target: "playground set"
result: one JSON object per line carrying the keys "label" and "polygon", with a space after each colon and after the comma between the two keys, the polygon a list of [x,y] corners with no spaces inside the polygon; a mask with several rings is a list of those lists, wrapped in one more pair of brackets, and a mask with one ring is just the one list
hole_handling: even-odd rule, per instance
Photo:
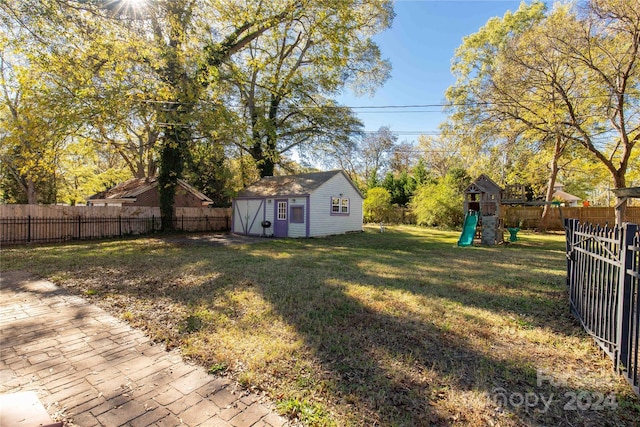
{"label": "playground set", "polygon": [[[464,190],[464,212],[465,216],[462,233],[458,241],[458,246],[471,246],[476,238],[484,245],[494,245],[503,243],[505,230],[510,233],[509,242],[517,242],[517,234],[520,229],[516,226],[512,227],[506,227],[501,216],[501,210],[504,205],[544,205],[550,202],[527,200],[525,186],[519,184],[506,186],[506,188],[502,188],[487,176],[482,174]],[[560,206],[555,202],[551,202],[555,205]]]}

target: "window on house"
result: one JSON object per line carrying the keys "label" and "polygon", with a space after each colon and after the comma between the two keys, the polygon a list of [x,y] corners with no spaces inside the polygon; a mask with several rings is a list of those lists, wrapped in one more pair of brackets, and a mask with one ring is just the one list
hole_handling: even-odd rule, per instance
{"label": "window on house", "polygon": [[290,217],[290,222],[293,223],[304,223],[304,207],[302,206],[291,206]]}
{"label": "window on house", "polygon": [[341,214],[348,214],[349,212],[349,200],[348,198],[336,197],[332,197],[332,202],[331,211],[332,213]]}
{"label": "window on house", "polygon": [[278,220],[286,220],[287,218],[287,202],[278,202],[278,206],[277,211],[278,212],[277,217]]}
{"label": "window on house", "polygon": [[339,213],[340,211],[340,203],[341,199],[339,198],[333,197],[332,200],[332,212],[335,213]]}

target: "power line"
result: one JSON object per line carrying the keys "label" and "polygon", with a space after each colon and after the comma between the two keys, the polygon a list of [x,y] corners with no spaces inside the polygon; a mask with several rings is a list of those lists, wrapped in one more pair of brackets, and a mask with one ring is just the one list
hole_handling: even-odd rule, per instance
{"label": "power line", "polygon": [[[355,105],[357,106],[342,105],[304,106],[289,104],[294,106],[299,109],[316,109],[320,108],[333,109],[372,110],[392,110],[414,108],[422,109],[425,108],[440,108],[463,107],[502,106],[510,106],[514,103],[503,102],[505,103],[497,102],[479,101],[477,102],[448,102],[424,104],[374,105]],[[224,104],[219,101],[206,101],[190,102],[154,100],[148,99],[146,100],[139,100],[139,102],[146,103],[152,103],[174,105],[190,105],[199,103],[204,105],[225,106],[229,108],[245,108],[247,105],[233,104]],[[570,100],[591,99],[603,99],[610,98],[614,95],[608,94],[601,95],[591,95],[573,96]],[[637,96],[640,94],[628,93],[629,96]],[[415,111],[418,112],[441,112],[431,110],[429,111]],[[358,111],[358,113],[366,113],[363,111]],[[289,105],[283,104],[284,108]],[[409,111],[400,111],[404,113]]]}

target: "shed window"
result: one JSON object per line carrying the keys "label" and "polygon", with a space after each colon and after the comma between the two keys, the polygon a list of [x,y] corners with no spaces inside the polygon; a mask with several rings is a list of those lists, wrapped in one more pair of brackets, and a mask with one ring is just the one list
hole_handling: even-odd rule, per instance
{"label": "shed window", "polygon": [[304,223],[304,206],[291,206],[290,217],[290,222],[293,223]]}
{"label": "shed window", "polygon": [[277,219],[280,220],[286,220],[287,218],[287,202],[278,202]]}
{"label": "shed window", "polygon": [[348,198],[336,197],[332,197],[332,201],[331,212],[334,214],[348,214],[349,212],[349,200]]}

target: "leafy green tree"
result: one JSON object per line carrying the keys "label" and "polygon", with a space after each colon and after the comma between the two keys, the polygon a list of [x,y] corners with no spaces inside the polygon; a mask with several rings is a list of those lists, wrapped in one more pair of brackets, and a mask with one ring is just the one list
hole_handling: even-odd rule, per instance
{"label": "leafy green tree", "polygon": [[[223,62],[269,30],[296,13],[301,14],[305,4],[295,0],[266,3],[259,0],[248,1],[243,4],[200,2],[188,0],[159,0],[134,7],[128,2],[77,2],[50,0],[27,0],[14,4],[2,3],[2,21],[10,28],[24,28],[25,37],[35,46],[42,46],[40,55],[33,49],[34,57],[53,77],[58,87],[66,87],[73,100],[86,101],[87,108],[72,108],[98,120],[93,132],[123,154],[127,148],[120,135],[135,135],[133,148],[145,148],[144,158],[134,156],[128,160],[135,175],[154,171],[156,161],[159,165],[159,185],[163,228],[173,228],[173,202],[178,178],[183,175],[188,146],[196,135],[194,124],[200,121],[203,103],[210,103],[218,81],[218,68]],[[109,122],[110,113],[117,112],[117,99],[124,94],[123,113]],[[134,73],[147,78],[149,91],[135,91],[144,84],[135,81]],[[95,106],[99,100],[105,101],[102,108]],[[157,158],[148,158],[157,148]]]}
{"label": "leafy green tree", "polygon": [[379,49],[371,39],[373,35],[389,27],[393,16],[391,2],[342,0],[335,2],[306,2],[302,13],[293,16],[247,46],[245,50],[227,61],[221,71],[223,78],[229,80],[235,89],[232,97],[241,107],[241,137],[233,142],[253,157],[262,176],[274,175],[274,168],[284,154],[296,149],[303,158],[317,158],[318,150],[326,150],[333,146],[348,145],[352,135],[359,133],[362,125],[349,108],[341,107],[332,99],[347,85],[362,90],[372,91],[389,77],[389,63],[381,59]]}
{"label": "leafy green tree", "polygon": [[[556,177],[560,170],[559,162],[564,156],[587,152],[596,157],[609,171],[615,187],[624,187],[632,150],[639,138],[638,55],[640,40],[640,12],[629,3],[615,0],[591,0],[582,14],[566,6],[558,6],[547,15],[541,2],[524,5],[514,14],[508,14],[502,19],[493,19],[479,32],[465,39],[458,51],[453,67],[458,77],[457,84],[448,91],[449,99],[466,108],[457,108],[453,119],[476,128],[481,132],[494,127],[494,134],[543,150],[549,155],[549,175],[546,196],[549,201]],[[620,222],[623,214],[620,208],[615,221]]]}
{"label": "leafy green tree", "polygon": [[[555,52],[566,57],[572,66],[570,70],[581,78],[576,81],[589,83],[588,104],[584,105],[583,100],[571,97],[571,86],[564,85],[557,87],[561,95],[561,107],[566,113],[568,119],[562,136],[582,145],[606,167],[616,188],[626,187],[627,172],[634,148],[640,140],[640,93],[638,84],[640,73],[640,10],[633,3],[617,0],[590,0],[585,15],[568,15],[569,25],[554,27],[559,32],[549,32],[548,38]],[[616,223],[620,224],[623,220],[626,203],[617,199]]]}
{"label": "leafy green tree", "polygon": [[55,176],[60,158],[69,138],[76,130],[73,109],[68,108],[68,98],[47,84],[46,71],[36,65],[32,65],[19,54],[20,47],[5,38],[0,53],[0,99],[2,111],[3,129],[0,141],[0,159],[3,164],[3,175],[14,180],[12,198],[17,201],[30,204],[56,202],[56,189]]}
{"label": "leafy green tree", "polygon": [[80,137],[71,139],[60,156],[56,171],[56,202],[72,205],[83,203],[87,197],[112,187],[132,177],[131,172],[118,154],[112,151],[104,150],[104,147],[89,139]]}
{"label": "leafy green tree", "polygon": [[453,228],[461,226],[464,219],[463,206],[463,191],[466,187],[465,183],[469,181],[468,176],[465,171],[457,169],[451,172],[436,182],[428,183],[422,186],[417,189],[410,205],[413,212],[419,225],[434,226]]}
{"label": "leafy green tree", "polygon": [[365,222],[383,222],[387,219],[391,210],[391,194],[385,188],[379,187],[369,188],[367,195],[363,203],[363,214]]}
{"label": "leafy green tree", "polygon": [[224,151],[224,147],[219,144],[213,145],[208,141],[196,141],[191,146],[187,153],[187,157],[184,177],[189,183],[193,185],[213,200],[213,207],[231,207],[231,199],[234,195],[231,189],[232,173],[227,161]]}
{"label": "leafy green tree", "polygon": [[391,203],[398,206],[407,207],[416,189],[416,180],[405,171],[403,171],[396,178],[392,172],[388,172],[385,176],[385,178],[382,183],[382,187],[389,191],[391,198]]}
{"label": "leafy green tree", "polygon": [[420,186],[427,183],[432,179],[430,174],[426,167],[424,159],[420,158],[414,167],[412,171],[416,187]]}

